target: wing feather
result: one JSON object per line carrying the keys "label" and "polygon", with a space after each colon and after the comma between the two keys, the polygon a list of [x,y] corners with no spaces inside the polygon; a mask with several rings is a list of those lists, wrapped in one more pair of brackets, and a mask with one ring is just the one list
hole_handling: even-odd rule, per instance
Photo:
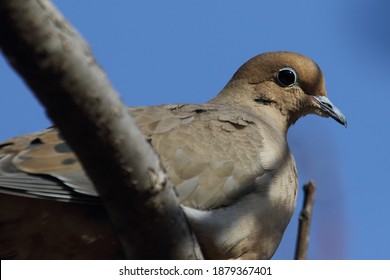
{"label": "wing feather", "polygon": [[[259,152],[263,144],[261,135],[254,117],[238,110],[233,112],[230,108],[208,104],[202,105],[170,105],[150,107],[134,107],[129,109],[129,113],[134,117],[143,133],[160,156],[162,163],[174,185],[182,204],[200,209],[215,208],[226,205],[256,188],[265,171],[261,164]],[[92,184],[83,171],[76,157],[54,127],[41,132],[12,139],[0,146],[0,192],[13,192],[29,196],[43,197],[64,201],[98,201],[97,194]]]}

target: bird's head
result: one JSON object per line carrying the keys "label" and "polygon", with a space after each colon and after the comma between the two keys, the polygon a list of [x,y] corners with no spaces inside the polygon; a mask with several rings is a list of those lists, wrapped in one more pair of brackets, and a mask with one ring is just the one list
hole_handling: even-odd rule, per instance
{"label": "bird's head", "polygon": [[287,127],[294,123],[301,117],[308,114],[316,114],[320,116],[333,118],[342,125],[346,126],[347,122],[341,111],[328,99],[323,75],[317,64],[306,56],[300,54],[289,52],[270,52],[258,55],[249,60],[240,67],[226,86],[214,100],[218,101],[225,95],[224,99],[231,103],[242,104],[255,110],[260,107],[272,107],[277,109],[285,118],[287,122]]}

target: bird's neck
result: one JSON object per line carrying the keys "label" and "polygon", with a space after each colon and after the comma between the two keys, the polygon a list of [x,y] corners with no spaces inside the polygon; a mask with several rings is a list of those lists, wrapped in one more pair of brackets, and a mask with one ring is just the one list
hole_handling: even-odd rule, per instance
{"label": "bird's neck", "polygon": [[289,120],[287,115],[283,114],[280,110],[271,104],[257,102],[248,96],[248,91],[253,89],[246,89],[245,86],[241,87],[230,87],[226,86],[228,87],[223,88],[219,94],[215,97],[206,103],[228,106],[235,109],[241,110],[246,113],[250,114],[263,122],[265,122],[271,126],[276,128],[280,131],[286,136],[288,129],[291,124]]}

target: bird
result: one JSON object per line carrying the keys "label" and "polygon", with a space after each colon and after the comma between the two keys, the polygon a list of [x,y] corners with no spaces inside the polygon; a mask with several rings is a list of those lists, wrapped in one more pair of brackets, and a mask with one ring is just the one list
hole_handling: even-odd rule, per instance
{"label": "bird", "polygon": [[[260,54],[250,59],[241,66],[217,95],[203,104],[173,104],[144,107],[129,107],[128,111],[160,158],[162,165],[174,187],[175,192],[206,259],[271,259],[277,249],[296,206],[298,179],[295,161],[287,142],[287,130],[301,117],[310,114],[331,118],[347,127],[346,117],[327,97],[324,77],[318,65],[311,59],[301,54],[285,51],[274,51]],[[55,126],[42,131],[16,137],[0,143],[0,259],[123,259],[124,255],[97,192],[72,151]]]}

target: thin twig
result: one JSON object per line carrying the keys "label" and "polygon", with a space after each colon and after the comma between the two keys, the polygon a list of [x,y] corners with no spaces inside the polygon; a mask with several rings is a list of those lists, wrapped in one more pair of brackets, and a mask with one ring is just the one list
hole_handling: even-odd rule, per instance
{"label": "thin twig", "polygon": [[310,234],[310,229],[312,217],[314,203],[315,193],[316,186],[314,181],[310,181],[309,183],[305,184],[303,188],[304,190],[304,199],[303,208],[300,214],[299,219],[299,227],[298,232],[297,245],[295,255],[295,260],[303,260],[307,259]]}

